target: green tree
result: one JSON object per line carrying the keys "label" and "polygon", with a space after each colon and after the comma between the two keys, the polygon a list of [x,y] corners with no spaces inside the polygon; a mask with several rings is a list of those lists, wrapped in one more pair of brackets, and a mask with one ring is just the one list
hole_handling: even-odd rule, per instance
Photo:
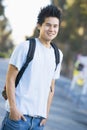
{"label": "green tree", "polygon": [[73,63],[78,53],[80,53],[84,55],[87,55],[87,0],[51,0],[52,4],[59,6],[62,8],[62,20],[60,28],[61,28],[57,38],[55,40],[58,44],[59,45],[60,45],[63,51],[64,55],[64,61],[66,68],[65,67],[66,73],[69,72],[67,67],[68,64],[69,66],[69,62],[70,64],[72,59]]}
{"label": "green tree", "polygon": [[[55,4],[61,6],[61,7],[63,10],[63,14],[61,26],[61,30],[60,34],[58,38],[58,40],[65,44],[66,42],[66,44],[70,44],[70,47],[72,51],[78,52],[80,50],[81,52],[81,47],[82,49],[84,44],[85,46],[87,43],[87,0],[61,0],[63,1],[59,0],[52,0],[53,4]],[[83,52],[85,50],[82,50],[82,51]]]}
{"label": "green tree", "polygon": [[13,43],[11,35],[12,31],[9,21],[5,15],[5,9],[4,11],[5,8],[3,4],[4,1],[2,0],[0,0],[0,53],[4,52],[8,52],[9,50],[13,48]]}

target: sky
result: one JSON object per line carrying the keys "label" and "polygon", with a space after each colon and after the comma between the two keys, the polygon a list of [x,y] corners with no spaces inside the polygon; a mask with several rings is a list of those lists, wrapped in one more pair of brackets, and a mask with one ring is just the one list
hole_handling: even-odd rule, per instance
{"label": "sky", "polygon": [[37,21],[37,16],[41,8],[49,4],[50,4],[50,0],[5,0],[5,6],[6,6],[5,10],[5,14],[6,16],[9,20],[12,30],[13,30],[12,33],[13,40],[15,41],[15,44],[19,44],[18,43],[23,41],[26,35],[31,36],[35,27],[36,27]]}

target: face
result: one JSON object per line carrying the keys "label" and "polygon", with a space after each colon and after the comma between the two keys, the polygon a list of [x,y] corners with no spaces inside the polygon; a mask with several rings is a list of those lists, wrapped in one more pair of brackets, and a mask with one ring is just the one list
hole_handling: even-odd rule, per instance
{"label": "face", "polygon": [[59,30],[59,19],[58,19],[55,17],[48,17],[48,19],[47,17],[42,25],[38,25],[38,28],[40,31],[39,37],[44,40],[46,41],[50,41],[54,39],[57,35]]}

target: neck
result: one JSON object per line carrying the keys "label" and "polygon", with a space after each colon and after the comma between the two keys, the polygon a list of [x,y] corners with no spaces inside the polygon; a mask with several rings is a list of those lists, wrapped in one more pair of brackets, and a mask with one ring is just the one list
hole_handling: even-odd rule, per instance
{"label": "neck", "polygon": [[41,39],[40,37],[38,38],[42,45],[43,44],[45,47],[50,48],[51,47],[50,42],[51,41],[47,41],[43,39]]}

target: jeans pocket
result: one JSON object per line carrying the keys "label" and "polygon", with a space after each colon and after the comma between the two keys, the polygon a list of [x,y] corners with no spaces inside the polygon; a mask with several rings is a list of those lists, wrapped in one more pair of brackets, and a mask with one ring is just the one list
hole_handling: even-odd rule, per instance
{"label": "jeans pocket", "polygon": [[16,123],[21,121],[23,119],[15,120],[14,120],[9,117],[8,116],[8,120],[12,122],[16,122]]}
{"label": "jeans pocket", "polygon": [[22,128],[24,124],[22,120],[21,119],[19,120],[12,120],[9,118],[9,114],[8,111],[2,123],[2,125],[1,130],[24,130]]}
{"label": "jeans pocket", "polygon": [[12,129],[13,130],[20,130],[21,128],[22,120],[21,119],[19,120],[13,120],[8,117],[6,122],[5,129],[8,130]]}

